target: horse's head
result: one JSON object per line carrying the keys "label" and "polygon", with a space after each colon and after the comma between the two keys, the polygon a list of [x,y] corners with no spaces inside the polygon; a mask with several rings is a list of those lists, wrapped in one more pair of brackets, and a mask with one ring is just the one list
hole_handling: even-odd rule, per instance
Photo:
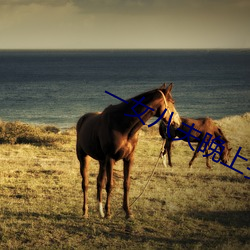
{"label": "horse's head", "polygon": [[228,163],[230,157],[230,153],[232,149],[233,148],[228,148],[228,141],[225,141],[227,142],[223,145],[224,147],[224,149],[221,154],[220,158],[223,163],[226,164]]}
{"label": "horse's head", "polygon": [[166,124],[169,121],[171,113],[173,112],[173,114],[170,125],[174,126],[174,128],[176,128],[180,127],[181,123],[181,120],[179,115],[175,108],[174,103],[175,103],[173,98],[172,97],[171,93],[173,85],[171,82],[168,87],[165,86],[167,86],[165,82],[157,91],[158,92],[161,94],[162,100],[160,106],[157,111],[161,114],[163,113],[166,108],[167,110],[162,119]]}

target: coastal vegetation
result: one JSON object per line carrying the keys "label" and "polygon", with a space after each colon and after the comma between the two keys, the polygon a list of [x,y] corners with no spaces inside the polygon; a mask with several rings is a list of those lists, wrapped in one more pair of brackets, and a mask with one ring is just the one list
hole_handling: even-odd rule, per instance
{"label": "coastal vegetation", "polygon": [[[212,170],[207,169],[205,165],[205,158],[200,155],[195,162],[192,169],[187,168],[193,153],[187,143],[180,141],[174,142],[172,153],[173,168],[164,168],[161,160],[144,194],[131,206],[135,216],[134,220],[126,220],[122,207],[123,185],[122,162],[117,162],[115,169],[115,187],[112,194],[112,218],[108,220],[99,218],[96,199],[96,179],[98,171],[98,163],[92,159],[90,164],[89,201],[89,219],[82,218],[82,202],[81,179],[79,171],[79,165],[75,152],[75,128],[62,131],[54,126],[42,126],[26,124],[21,122],[0,122],[0,249],[158,249],[250,249],[250,180],[243,176],[250,176],[249,164],[250,152],[249,139],[250,129],[250,112],[242,115],[223,118],[215,122],[221,127],[232,147],[230,162],[232,161],[239,147],[243,147],[239,154],[249,160],[247,161],[237,158],[233,167],[243,173],[243,175],[218,163],[213,162]],[[158,131],[158,124],[150,128],[144,126],[140,132],[131,181],[130,202],[134,201],[142,191],[157,161],[161,149],[162,141]]]}
{"label": "coastal vegetation", "polygon": [[0,144],[30,144],[40,146],[44,145],[45,146],[53,145],[57,143],[68,143],[68,138],[60,134],[60,129],[54,126],[49,125],[43,126],[38,126],[26,124],[18,121],[12,122],[6,122],[0,121]]}

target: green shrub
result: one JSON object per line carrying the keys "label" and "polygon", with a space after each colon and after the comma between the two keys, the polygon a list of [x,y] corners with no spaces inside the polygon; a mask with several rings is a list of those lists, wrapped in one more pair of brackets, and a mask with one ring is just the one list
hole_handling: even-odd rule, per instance
{"label": "green shrub", "polygon": [[43,145],[48,146],[52,145],[56,143],[67,143],[69,140],[67,136],[60,135],[59,133],[59,129],[53,126],[48,126],[44,127],[40,126],[35,126],[27,124],[17,121],[13,122],[0,122],[0,143],[3,144],[24,144]]}
{"label": "green shrub", "polygon": [[60,131],[60,129],[55,126],[51,125],[46,125],[43,129],[47,132],[52,132],[50,133],[58,134]]}

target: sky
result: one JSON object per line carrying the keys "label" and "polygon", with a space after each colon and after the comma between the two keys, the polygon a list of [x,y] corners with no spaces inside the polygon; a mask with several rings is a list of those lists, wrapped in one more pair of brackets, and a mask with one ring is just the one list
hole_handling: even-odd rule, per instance
{"label": "sky", "polygon": [[220,49],[227,48],[250,48],[250,0],[0,0],[0,49],[191,49],[214,48]]}

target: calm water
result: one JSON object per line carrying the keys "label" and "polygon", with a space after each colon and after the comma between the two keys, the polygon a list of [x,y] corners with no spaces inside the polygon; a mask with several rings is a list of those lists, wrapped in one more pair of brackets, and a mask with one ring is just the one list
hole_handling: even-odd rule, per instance
{"label": "calm water", "polygon": [[117,103],[116,99],[104,93],[105,90],[125,99],[159,86],[164,82],[174,82],[173,96],[176,101],[176,107],[181,116],[194,117],[208,116],[217,119],[230,115],[242,114],[250,111],[250,50],[226,50],[218,51],[208,50],[194,51],[190,50],[168,51],[163,51],[25,51],[0,51],[0,119],[9,121],[18,120],[35,124],[45,123],[54,124],[63,128],[74,125],[79,117],[86,112],[95,111],[102,111],[107,105]]}

